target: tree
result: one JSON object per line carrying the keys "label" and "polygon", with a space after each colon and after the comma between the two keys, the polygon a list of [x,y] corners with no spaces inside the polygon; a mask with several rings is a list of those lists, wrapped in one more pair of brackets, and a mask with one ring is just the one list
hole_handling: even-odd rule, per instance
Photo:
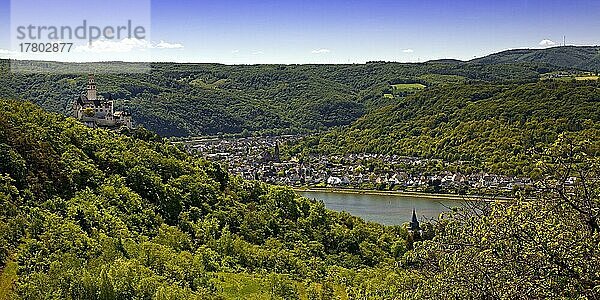
{"label": "tree", "polygon": [[413,268],[423,275],[423,297],[451,297],[479,299],[582,297],[589,299],[597,299],[600,285],[600,250],[597,246],[600,241],[600,234],[596,228],[597,213],[599,208],[597,195],[600,185],[598,174],[600,167],[596,158],[585,154],[585,143],[577,145],[562,139],[553,148],[541,164],[546,173],[539,185],[545,189],[536,199],[521,199],[505,202],[497,202],[479,207],[466,207],[455,211],[435,224],[436,234],[432,240],[415,243],[415,250],[406,255],[406,265]]}

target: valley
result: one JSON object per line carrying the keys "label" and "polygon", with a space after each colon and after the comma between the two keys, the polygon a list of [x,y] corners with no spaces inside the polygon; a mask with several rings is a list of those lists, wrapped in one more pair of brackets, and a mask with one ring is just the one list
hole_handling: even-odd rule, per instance
{"label": "valley", "polygon": [[[8,60],[0,60],[0,277],[1,297],[24,299],[542,299],[596,299],[599,283],[600,195],[600,82],[595,79],[598,47],[557,47],[533,50],[512,50],[469,61],[439,60],[422,63],[371,62],[364,64],[244,65],[152,63],[149,74],[26,74],[10,72]],[[73,101],[87,90],[92,98],[76,107],[92,119],[94,102],[132,118],[134,124],[112,128],[72,118]]]}

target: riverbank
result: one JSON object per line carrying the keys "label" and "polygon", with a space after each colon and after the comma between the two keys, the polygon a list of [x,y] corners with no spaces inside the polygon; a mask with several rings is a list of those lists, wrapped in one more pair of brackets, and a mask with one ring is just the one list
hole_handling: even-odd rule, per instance
{"label": "riverbank", "polygon": [[352,189],[330,188],[294,188],[294,191],[299,192],[314,192],[331,193],[348,194],[371,195],[406,197],[443,200],[462,201],[483,201],[492,202],[497,200],[504,201],[511,200],[510,198],[504,197],[499,197],[476,195],[466,195],[444,194],[439,194],[418,192],[396,191],[388,191],[368,190]]}

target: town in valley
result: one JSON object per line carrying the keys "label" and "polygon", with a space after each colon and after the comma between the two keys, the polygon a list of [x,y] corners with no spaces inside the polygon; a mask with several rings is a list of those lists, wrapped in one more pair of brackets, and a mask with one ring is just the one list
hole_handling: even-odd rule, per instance
{"label": "town in valley", "polygon": [[343,155],[314,154],[299,156],[287,156],[280,153],[281,144],[296,142],[303,137],[299,135],[289,135],[285,136],[239,137],[234,138],[212,137],[192,138],[176,142],[183,144],[187,151],[211,161],[221,163],[231,173],[249,180],[256,180],[272,184],[285,185],[297,188],[308,188],[317,189],[321,188],[416,192],[471,195],[497,195],[508,196],[517,191],[535,191],[535,184],[530,178],[495,174],[484,172],[460,172],[461,166],[467,170],[468,162],[449,163],[439,159],[427,159],[405,156],[364,153],[360,154],[350,153]]}

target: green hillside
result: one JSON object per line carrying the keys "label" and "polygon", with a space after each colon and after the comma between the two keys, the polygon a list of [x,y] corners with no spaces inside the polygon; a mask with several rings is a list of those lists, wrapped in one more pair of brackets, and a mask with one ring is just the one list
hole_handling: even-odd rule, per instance
{"label": "green hillside", "polygon": [[342,153],[346,152],[395,154],[428,158],[438,158],[450,161],[471,161],[489,171],[520,175],[535,172],[535,161],[563,132],[582,139],[590,139],[598,151],[600,146],[597,138],[600,134],[600,85],[597,81],[567,82],[542,81],[537,83],[521,84],[463,84],[430,88],[424,91],[408,97],[399,103],[369,113],[348,127],[335,130],[325,134],[308,138],[299,145],[292,146],[291,152],[308,151]]}
{"label": "green hillside", "polygon": [[91,130],[72,119],[46,113],[26,102],[0,101],[0,268],[12,260],[18,264],[18,278],[14,289],[24,299],[45,299],[47,295],[64,299],[169,299],[192,296],[204,299],[233,293],[231,284],[249,285],[234,293],[258,293],[267,298],[275,288],[274,296],[296,295],[326,283],[336,288],[337,284],[327,283],[329,273],[338,270],[354,272],[380,265],[392,265],[406,250],[406,229],[369,223],[345,213],[335,213],[324,208],[324,204],[299,197],[290,189],[241,180],[224,173],[219,166],[192,157],[144,130],[132,132],[125,136],[102,130]]}
{"label": "green hillside", "polygon": [[[298,133],[319,131],[350,124],[371,110],[394,102],[383,96],[392,83],[417,82],[428,86],[454,83],[458,81],[513,82],[529,82],[538,80],[541,70],[549,70],[534,64],[497,65],[479,65],[438,62],[410,64],[374,62],[366,64],[345,65],[240,65],[154,63],[149,74],[106,75],[98,73],[96,77],[100,94],[116,99],[117,107],[131,109],[135,122],[163,136],[211,135],[222,133]],[[29,74],[11,73],[8,61],[0,59],[0,97],[32,101],[47,110],[68,115],[71,111],[73,99],[86,88],[87,75]],[[43,62],[58,71],[64,64]]]}
{"label": "green hillside", "polygon": [[[554,71],[578,69],[596,72],[600,69],[599,47],[569,47],[538,49],[510,50],[467,62],[452,60],[439,60],[417,64],[378,62],[348,65],[238,65],[153,63],[149,74],[97,75],[99,93],[117,99],[117,105],[132,110],[135,122],[163,136],[180,136],[246,132],[283,133],[313,132],[350,124],[371,110],[394,103],[390,98],[389,85],[399,83],[416,83],[431,86],[464,82],[513,83],[534,82],[543,74]],[[72,101],[85,87],[87,75],[44,75],[11,73],[8,60],[0,60],[0,97],[30,100],[50,111],[69,115]],[[45,66],[58,71],[66,65],[61,63],[43,62]],[[106,65],[93,65],[101,70]]]}
{"label": "green hillside", "polygon": [[600,71],[600,47],[596,46],[568,46],[564,47],[555,47],[543,49],[522,49],[510,50],[490,55],[485,57],[472,60],[471,63],[484,64],[500,64],[526,62],[529,63],[541,63],[567,69],[576,69],[596,72]]}
{"label": "green hillside", "polygon": [[[0,277],[1,297],[12,299],[432,299],[516,299],[524,295],[528,298],[595,298],[600,280],[598,185],[599,162],[589,156],[585,144],[574,144],[563,138],[553,146],[552,156],[541,167],[548,176],[576,175],[581,180],[565,194],[565,190],[549,190],[536,201],[471,204],[468,210],[458,209],[434,223],[422,223],[423,234],[409,234],[403,226],[388,227],[363,221],[346,213],[336,213],[325,209],[322,203],[299,197],[291,189],[242,180],[227,174],[219,166],[192,157],[147,131],[138,130],[122,135],[107,131],[90,129],[69,118],[45,112],[29,103],[1,100],[0,105]],[[510,88],[492,86],[489,93],[508,93]]]}

